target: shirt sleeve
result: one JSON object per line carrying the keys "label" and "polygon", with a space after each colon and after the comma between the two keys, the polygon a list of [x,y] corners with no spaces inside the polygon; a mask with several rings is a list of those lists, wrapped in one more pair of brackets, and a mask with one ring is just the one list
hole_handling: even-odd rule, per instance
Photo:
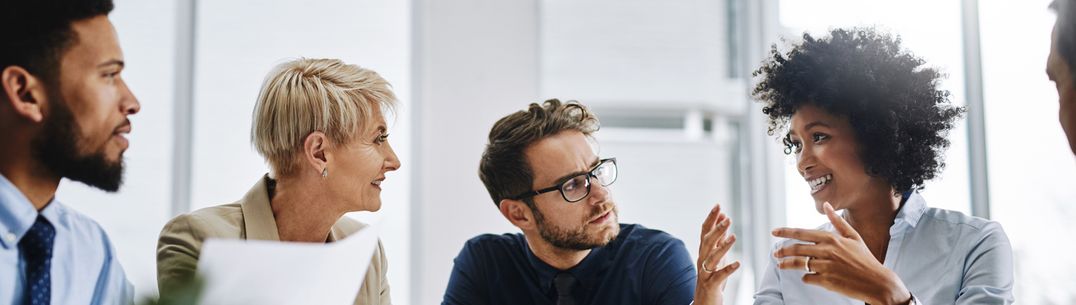
{"label": "shirt sleeve", "polygon": [[983,234],[973,243],[965,261],[963,281],[955,304],[1012,304],[1014,300],[1012,292],[1014,277],[1012,248],[1006,234],[999,224],[991,221],[983,230]]}
{"label": "shirt sleeve", "polygon": [[649,254],[648,263],[645,269],[645,275],[642,283],[645,287],[646,304],[679,305],[689,304],[693,300],[696,283],[697,275],[689,253],[680,239],[670,238],[669,240],[661,244]]}
{"label": "shirt sleeve", "polygon": [[157,247],[157,276],[160,295],[164,298],[181,291],[194,282],[200,250],[204,238],[191,223],[195,221],[191,215],[185,214],[173,219],[166,224],[160,234]]}
{"label": "shirt sleeve", "polygon": [[442,305],[483,305],[489,303],[482,297],[488,294],[484,290],[488,287],[480,277],[482,275],[480,268],[482,260],[478,255],[474,248],[478,245],[472,241],[468,241],[458,255],[454,260],[454,264],[444,296]]}
{"label": "shirt sleeve", "polygon": [[[777,259],[769,255],[769,262],[765,271],[762,275],[762,280],[754,296],[754,305],[779,305],[784,304],[783,297],[780,286],[780,274],[777,265]],[[781,245],[779,241],[774,247],[774,252]]]}

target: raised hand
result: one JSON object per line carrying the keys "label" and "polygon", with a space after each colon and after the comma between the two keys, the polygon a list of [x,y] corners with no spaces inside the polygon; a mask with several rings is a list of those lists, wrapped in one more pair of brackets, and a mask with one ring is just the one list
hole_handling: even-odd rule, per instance
{"label": "raised hand", "polygon": [[836,230],[836,234],[824,231],[790,228],[778,228],[773,231],[774,236],[810,242],[815,244],[795,244],[778,249],[774,254],[780,260],[778,268],[789,270],[805,270],[809,272],[802,279],[804,283],[820,286],[824,288],[867,303],[876,305],[889,304],[908,304],[911,300],[911,295],[897,275],[880,263],[870,251],[858,233],[841,217],[837,214],[829,203],[825,203],[823,209]]}
{"label": "raised hand", "polygon": [[700,236],[701,240],[697,265],[698,274],[694,301],[694,305],[716,305],[723,304],[723,292],[727,279],[740,267],[740,263],[737,261],[719,268],[724,260],[725,256],[731,248],[736,239],[734,234],[727,234],[731,225],[731,219],[720,211],[720,205],[715,205],[702,225]]}

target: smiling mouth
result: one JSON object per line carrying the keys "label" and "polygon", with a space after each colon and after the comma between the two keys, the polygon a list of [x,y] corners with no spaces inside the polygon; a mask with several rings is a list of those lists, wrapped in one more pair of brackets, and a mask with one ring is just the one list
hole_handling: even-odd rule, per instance
{"label": "smiling mouth", "polygon": [[377,188],[380,189],[381,184],[384,180],[384,178],[376,180],[372,182],[371,181],[371,186],[372,185]]}
{"label": "smiling mouth", "polygon": [[809,184],[811,190],[811,194],[814,194],[825,188],[829,184],[832,182],[832,174],[828,174],[823,176],[813,179],[807,181]]}

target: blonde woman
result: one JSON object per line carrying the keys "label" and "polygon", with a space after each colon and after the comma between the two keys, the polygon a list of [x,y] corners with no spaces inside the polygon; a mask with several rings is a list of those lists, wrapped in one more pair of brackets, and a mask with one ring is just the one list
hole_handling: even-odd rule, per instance
{"label": "blonde woman", "polygon": [[[326,243],[341,239],[359,230],[363,225],[343,215],[349,211],[379,211],[381,186],[387,172],[397,170],[401,164],[387,140],[387,129],[382,110],[394,108],[395,97],[386,81],[375,72],[334,59],[300,59],[279,65],[267,76],[254,109],[251,133],[253,145],[269,164],[270,173],[257,180],[240,201],[199,210],[173,218],[162,230],[157,249],[158,284],[163,295],[193,279],[203,241],[207,238],[221,238]],[[380,243],[354,304],[390,304],[389,286],[385,276],[387,265]]]}

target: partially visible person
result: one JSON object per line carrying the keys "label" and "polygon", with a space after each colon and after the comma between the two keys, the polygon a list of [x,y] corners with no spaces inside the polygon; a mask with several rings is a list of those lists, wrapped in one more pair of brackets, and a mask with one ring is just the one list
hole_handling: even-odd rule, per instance
{"label": "partially visible person", "polygon": [[1056,0],[1049,6],[1058,14],[1051,37],[1051,48],[1048,58],[1046,72],[1050,80],[1055,83],[1059,98],[1059,120],[1062,128],[1065,133],[1072,152],[1076,155],[1076,75],[1074,71],[1076,60],[1076,5],[1070,0]]}
{"label": "partially visible person", "polygon": [[5,1],[0,7],[0,28],[5,32],[0,38],[0,202],[0,304],[130,304],[133,300],[133,288],[127,279],[107,234],[95,221],[59,202],[55,196],[61,178],[67,178],[109,192],[116,192],[122,184],[124,151],[129,147],[124,135],[133,130],[127,117],[138,112],[140,105],[121,76],[124,66],[124,58],[113,26],[108,17],[114,5],[108,0],[61,1],[57,0]]}
{"label": "partially visible person", "polygon": [[[394,108],[396,100],[388,82],[374,71],[333,59],[299,59],[278,65],[266,78],[254,108],[251,132],[253,145],[269,164],[270,172],[258,179],[240,200],[229,204],[206,208],[176,217],[167,223],[160,234],[157,250],[158,285],[162,295],[170,294],[195,280],[199,255],[205,239],[212,238],[326,243],[342,239],[366,226],[344,215],[356,211],[378,211],[381,207],[381,186],[387,172],[398,170],[401,164],[388,142],[388,128],[382,112]],[[367,274],[354,274],[365,278],[353,303],[369,305],[391,305],[389,283],[386,276],[388,264],[380,240]]]}
{"label": "partially visible person", "polygon": [[636,224],[619,224],[617,206],[608,187],[618,179],[617,159],[598,155],[598,145],[592,135],[599,128],[598,119],[581,104],[553,99],[540,104],[533,103],[525,110],[510,114],[495,123],[480,162],[479,175],[496,206],[504,218],[520,229],[522,233],[477,236],[466,243],[456,258],[442,304],[448,305],[539,304],[573,305],[578,304],[653,304],[686,305],[693,301],[699,305],[722,304],[722,289],[729,275],[739,267],[738,261],[721,267],[720,262],[736,239],[727,231],[732,222],[716,205],[703,224],[699,258],[694,266],[683,242],[666,233]]}
{"label": "partially visible person", "polygon": [[776,228],[772,235],[789,239],[778,242],[770,265],[755,296],[755,304],[1012,304],[1013,262],[1011,244],[999,223],[943,209],[930,208],[918,191],[944,167],[943,152],[948,146],[947,134],[964,110],[949,103],[949,93],[939,88],[942,74],[901,47],[901,40],[868,28],[834,29],[821,39],[804,33],[804,40],[783,55],[774,47],[771,56],[755,74],[762,77],[754,92],[769,119],[769,134],[782,136],[786,153],[796,155],[798,171],[810,187],[818,212],[827,215],[830,222],[816,229]]}

